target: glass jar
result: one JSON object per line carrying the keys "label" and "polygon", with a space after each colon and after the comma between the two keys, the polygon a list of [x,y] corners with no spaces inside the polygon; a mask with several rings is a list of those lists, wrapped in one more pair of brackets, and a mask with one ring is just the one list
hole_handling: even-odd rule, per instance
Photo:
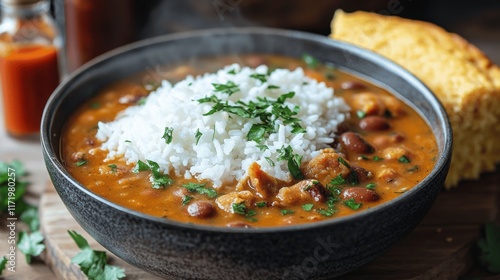
{"label": "glass jar", "polygon": [[1,0],[2,18],[0,25],[0,78],[4,109],[5,126],[9,136],[22,137],[38,136],[41,118],[45,104],[52,92],[58,85],[60,80],[59,63],[59,53],[62,46],[62,40],[54,22],[48,13],[49,3],[44,0]]}

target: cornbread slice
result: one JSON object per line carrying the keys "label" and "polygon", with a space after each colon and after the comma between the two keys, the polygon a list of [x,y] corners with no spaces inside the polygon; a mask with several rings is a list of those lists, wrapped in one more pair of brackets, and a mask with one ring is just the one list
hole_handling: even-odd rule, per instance
{"label": "cornbread slice", "polygon": [[421,79],[437,96],[445,107],[452,125],[454,141],[450,171],[445,183],[446,188],[455,187],[460,180],[478,178],[481,172],[495,170],[495,162],[500,162],[500,68],[495,65],[478,49],[459,36],[430,23],[365,12],[346,13],[338,9],[335,14],[331,25],[332,31],[331,37],[338,40],[348,42],[369,49],[387,57],[400,64]]}

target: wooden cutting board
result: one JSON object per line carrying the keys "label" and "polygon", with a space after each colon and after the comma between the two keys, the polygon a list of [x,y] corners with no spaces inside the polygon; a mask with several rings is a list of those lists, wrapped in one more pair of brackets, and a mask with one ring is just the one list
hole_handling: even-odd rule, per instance
{"label": "wooden cutting board", "polygon": [[[484,174],[480,181],[470,181],[461,183],[459,187],[452,190],[442,192],[428,215],[412,233],[399,242],[387,252],[367,265],[341,278],[350,280],[373,279],[456,279],[470,270],[473,265],[473,251],[475,247],[475,243],[480,234],[480,228],[485,222],[500,221],[500,170],[494,173]],[[42,197],[40,205],[41,228],[44,234],[47,248],[44,260],[51,268],[59,279],[87,279],[77,266],[71,263],[71,258],[80,251],[68,234],[67,229],[75,230],[86,238],[93,249],[105,250],[82,229],[68,212],[51,184],[46,193]],[[138,279],[160,279],[128,264],[108,252],[111,264],[123,267],[129,280]]]}

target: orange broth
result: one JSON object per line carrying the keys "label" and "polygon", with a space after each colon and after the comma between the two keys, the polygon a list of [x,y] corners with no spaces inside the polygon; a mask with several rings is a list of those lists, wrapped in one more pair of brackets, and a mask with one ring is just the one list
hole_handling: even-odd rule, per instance
{"label": "orange broth", "polygon": [[[307,223],[354,214],[394,199],[417,184],[432,170],[437,152],[435,137],[426,122],[413,109],[402,102],[393,98],[386,102],[387,108],[396,108],[392,115],[388,109],[382,114],[391,127],[382,131],[365,131],[359,128],[360,121],[370,114],[360,114],[356,100],[363,93],[369,92],[379,96],[392,96],[388,91],[327,65],[320,65],[314,68],[308,68],[304,62],[298,59],[271,55],[248,55],[239,57],[231,56],[206,59],[196,62],[162,68],[140,74],[117,82],[105,88],[94,97],[79,108],[69,120],[62,138],[62,152],[66,168],[75,179],[95,193],[115,203],[134,210],[154,216],[183,222],[218,226],[265,227]],[[330,87],[334,88],[336,96],[344,97],[347,103],[353,108],[350,120],[343,125],[350,131],[358,133],[374,147],[374,151],[368,154],[350,152],[344,149],[344,157],[350,164],[360,167],[371,174],[370,178],[355,185],[347,184],[336,186],[335,190],[342,192],[351,187],[366,188],[377,193],[380,198],[375,201],[355,201],[358,209],[349,206],[344,199],[337,199],[333,205],[327,206],[325,201],[311,201],[306,205],[302,203],[289,207],[282,207],[270,201],[263,203],[262,199],[257,198],[248,210],[252,210],[251,215],[245,215],[223,211],[215,206],[215,213],[208,218],[192,217],[186,210],[189,205],[199,200],[213,202],[213,198],[209,198],[203,194],[186,192],[182,184],[196,181],[173,177],[174,184],[165,188],[153,189],[149,180],[150,172],[131,173],[135,165],[127,165],[124,159],[105,161],[106,151],[101,150],[99,141],[95,138],[97,123],[113,121],[118,112],[131,105],[118,103],[120,98],[132,96],[137,98],[148,94],[145,84],[155,83],[161,78],[176,81],[181,80],[188,74],[197,74],[214,71],[234,62],[255,67],[262,62],[271,68],[285,68],[294,69],[299,66],[305,69],[306,75],[324,82]],[[391,148],[402,148],[406,153],[405,158],[391,158]],[[235,185],[227,185],[216,190],[218,197],[233,190]],[[190,197],[191,201],[185,202],[186,196]],[[212,187],[208,181],[207,188]],[[325,209],[333,210],[326,213]]]}

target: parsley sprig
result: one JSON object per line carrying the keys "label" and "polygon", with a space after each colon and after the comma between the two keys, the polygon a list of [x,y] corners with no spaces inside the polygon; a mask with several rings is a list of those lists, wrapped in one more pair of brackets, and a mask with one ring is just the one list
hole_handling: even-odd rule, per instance
{"label": "parsley sprig", "polygon": [[495,273],[500,273],[500,226],[493,223],[487,223],[484,227],[484,235],[477,243],[480,250],[479,260],[490,272]]}
{"label": "parsley sprig", "polygon": [[253,124],[247,135],[247,139],[260,143],[271,133],[276,132],[275,122],[281,119],[284,124],[292,126],[292,133],[296,134],[305,132],[305,129],[300,126],[300,119],[295,117],[300,111],[300,107],[295,105],[292,109],[284,104],[286,100],[294,97],[295,92],[290,92],[280,95],[276,100],[258,96],[256,101],[249,101],[248,103],[240,101],[230,105],[228,101],[224,101],[216,96],[210,96],[198,100],[199,103],[214,103],[211,110],[203,115],[206,116],[214,114],[218,112],[225,112],[249,119],[258,119],[260,122]]}
{"label": "parsley sprig", "polygon": [[172,137],[173,132],[173,128],[169,127],[165,127],[164,133],[162,137],[162,139],[164,139],[166,144],[170,144],[172,142],[173,136]]}
{"label": "parsley sprig", "polygon": [[3,271],[6,267],[6,265],[8,261],[6,257],[4,255],[1,259],[0,257],[0,275],[2,275]]}
{"label": "parsley sprig", "polygon": [[116,280],[124,278],[126,276],[124,270],[119,267],[106,264],[108,260],[107,257],[106,252],[93,250],[89,245],[86,239],[75,231],[69,230],[67,231],[71,237],[82,251],[80,252],[71,259],[71,262],[77,264],[85,275],[91,280],[96,279]]}
{"label": "parsley sprig", "polygon": [[305,178],[301,170],[300,169],[301,164],[302,156],[294,153],[292,147],[288,145],[289,146],[283,146],[282,148],[278,149],[278,160],[285,160],[287,161],[287,165],[290,172],[293,177],[298,180],[301,180]]}
{"label": "parsley sprig", "polygon": [[217,192],[213,189],[205,187],[206,185],[206,183],[196,183],[191,182],[181,185],[188,190],[188,191],[193,193],[195,192],[206,195],[211,198],[215,198],[217,196]]}
{"label": "parsley sprig", "polygon": [[225,84],[212,83],[215,92],[221,92],[229,95],[229,96],[239,91],[240,91],[240,89],[234,82],[230,81],[229,81]]}
{"label": "parsley sprig", "polygon": [[160,170],[159,164],[151,160],[147,160],[147,164],[140,160],[138,160],[137,164],[132,171],[134,173],[138,173],[142,171],[144,171],[151,170],[152,174],[150,180],[154,189],[164,188],[170,186],[174,181],[167,174],[163,174]]}
{"label": "parsley sprig", "polygon": [[258,220],[254,217],[257,213],[255,210],[247,209],[246,204],[245,206],[244,202],[239,202],[241,203],[233,203],[232,205],[232,209],[234,213],[239,214],[245,216],[246,219],[252,222],[256,222]]}

